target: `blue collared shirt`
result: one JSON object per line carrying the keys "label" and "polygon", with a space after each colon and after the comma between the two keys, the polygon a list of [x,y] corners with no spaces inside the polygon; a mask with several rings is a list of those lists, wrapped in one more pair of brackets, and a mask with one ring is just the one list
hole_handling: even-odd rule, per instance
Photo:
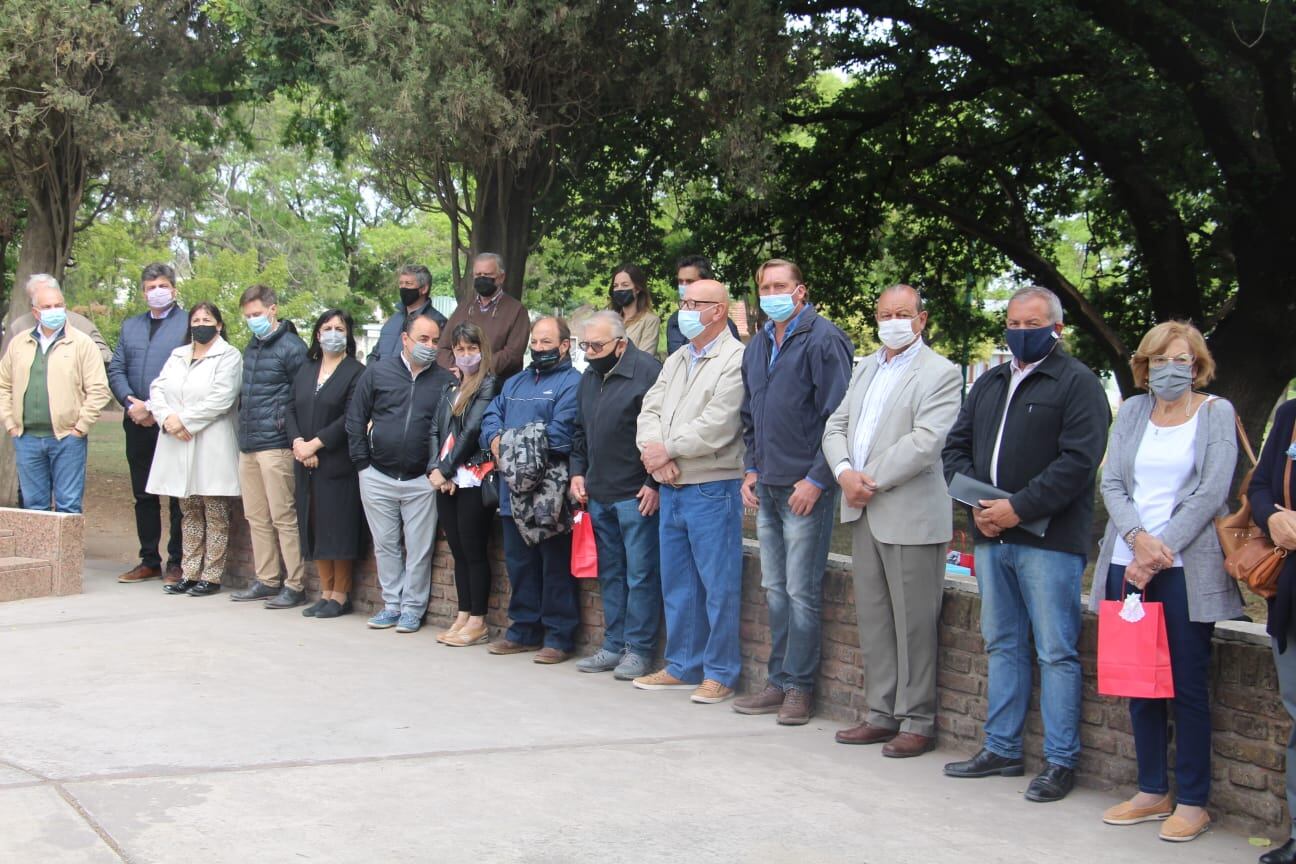
{"label": "blue collared shirt", "polygon": [[[771,369],[779,355],[781,347],[775,337],[775,323],[772,319],[767,321],[763,328],[771,343],[771,351],[769,363]],[[808,304],[803,304],[801,310],[789,320],[784,333],[784,342],[788,339],[794,331]]]}
{"label": "blue collared shirt", "polygon": [[724,333],[722,330],[715,338],[700,349],[696,348],[692,341],[687,342],[690,354],[689,359],[688,374],[691,375],[695,368],[698,361],[711,350]]}

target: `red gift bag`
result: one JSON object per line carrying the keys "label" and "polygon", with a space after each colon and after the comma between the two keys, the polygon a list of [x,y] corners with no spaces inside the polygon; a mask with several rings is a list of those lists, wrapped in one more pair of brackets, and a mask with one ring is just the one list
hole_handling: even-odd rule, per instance
{"label": "red gift bag", "polygon": [[1098,692],[1103,695],[1140,698],[1173,698],[1174,692],[1170,654],[1162,604],[1157,602],[1142,603],[1145,616],[1137,622],[1126,621],[1120,615],[1124,602],[1117,600],[1104,600],[1100,605],[1098,620]]}
{"label": "red gift bag", "polygon": [[592,518],[586,510],[576,510],[573,515],[571,554],[571,572],[574,578],[598,578],[598,558]]}

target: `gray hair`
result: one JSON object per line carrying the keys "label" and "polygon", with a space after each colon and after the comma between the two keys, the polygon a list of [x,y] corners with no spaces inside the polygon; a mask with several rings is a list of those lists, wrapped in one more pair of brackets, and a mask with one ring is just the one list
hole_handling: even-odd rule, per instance
{"label": "gray hair", "polygon": [[427,267],[419,264],[407,264],[398,270],[398,276],[405,275],[413,276],[419,289],[430,288],[431,274]]}
{"label": "gray hair", "polygon": [[609,326],[613,337],[616,338],[626,338],[626,332],[623,318],[619,313],[609,310],[600,310],[591,315],[589,319],[584,322],[587,328],[590,323],[600,322]]}
{"label": "gray hair", "polygon": [[914,296],[916,300],[915,314],[920,314],[925,310],[925,303],[922,294],[916,287],[903,283],[898,283],[882,289],[878,295],[878,299],[887,294],[905,291],[911,292]]}
{"label": "gray hair", "polygon": [[61,288],[58,281],[52,275],[44,273],[38,273],[30,276],[25,285],[25,289],[30,299],[33,298],[41,285],[48,285],[61,292]]}
{"label": "gray hair", "polygon": [[1008,302],[1009,306],[1020,300],[1035,298],[1044,300],[1048,306],[1051,324],[1063,323],[1064,317],[1063,307],[1057,295],[1049,289],[1038,286],[1027,286],[1016,291],[1012,294]]}
{"label": "gray hair", "polygon": [[499,254],[492,252],[483,252],[476,255],[473,260],[476,263],[485,260],[489,260],[493,262],[498,273],[502,274],[505,273],[504,263],[502,258]]}

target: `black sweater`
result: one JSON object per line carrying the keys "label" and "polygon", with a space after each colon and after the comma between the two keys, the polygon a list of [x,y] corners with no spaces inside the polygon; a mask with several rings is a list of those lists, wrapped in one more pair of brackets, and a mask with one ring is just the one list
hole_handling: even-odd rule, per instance
{"label": "black sweater", "polygon": [[[1028,521],[1045,516],[1051,518],[1043,539],[1017,528],[1006,530],[997,539],[1001,542],[1086,555],[1090,549],[1095,475],[1104,453],[1111,416],[1108,399],[1096,375],[1080,362],[1058,347],[1020,384],[1009,406],[998,460],[997,487],[1011,494],[1010,503],[1021,520]],[[983,482],[992,483],[990,467],[1011,379],[1011,363],[1002,364],[981,376],[970,391],[942,452],[946,481],[958,472]],[[975,541],[988,541],[973,526]]]}
{"label": "black sweater", "polygon": [[454,381],[450,373],[433,363],[413,378],[401,351],[367,367],[357,383],[346,417],[346,429],[351,460],[359,471],[371,466],[393,479],[405,481],[429,474],[434,467],[429,458],[430,429],[433,415],[445,390]]}
{"label": "black sweater", "polygon": [[574,427],[570,468],[572,476],[584,475],[588,496],[607,505],[634,497],[645,484],[655,489],[658,485],[646,474],[636,442],[637,421],[644,395],[657,379],[662,367],[656,359],[627,341],[625,351],[617,364],[605,378],[589,367],[579,381],[577,419]]}

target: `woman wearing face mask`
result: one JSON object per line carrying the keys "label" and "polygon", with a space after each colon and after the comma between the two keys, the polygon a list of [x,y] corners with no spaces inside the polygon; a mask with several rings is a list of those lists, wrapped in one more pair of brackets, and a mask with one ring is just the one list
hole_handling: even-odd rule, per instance
{"label": "woman wearing face mask", "polygon": [[492,455],[480,448],[479,439],[483,417],[498,388],[495,376],[491,374],[491,349],[482,329],[473,324],[459,324],[452,333],[452,345],[460,382],[448,388],[433,416],[430,434],[430,463],[435,465],[428,480],[437,490],[438,521],[444,530],[454,559],[458,614],[451,627],[437,636],[438,641],[457,648],[488,642],[490,636],[486,623],[491,577],[486,550],[495,511],[482,505],[481,480],[493,467]]}
{"label": "woman wearing face mask", "polygon": [[[1208,675],[1214,622],[1235,617],[1242,612],[1240,592],[1226,572],[1213,521],[1224,513],[1237,455],[1234,409],[1227,401],[1194,391],[1212,381],[1215,366],[1201,333],[1189,323],[1167,322],[1156,326],[1143,338],[1131,362],[1135,383],[1150,392],[1125,401],[1112,427],[1100,488],[1109,516],[1095,572],[1091,608],[1104,599],[1123,599],[1129,592],[1141,592],[1144,601],[1163,603],[1175,694],[1173,699],[1130,699],[1138,768],[1138,794],[1103,813],[1106,824],[1127,825],[1166,819],[1159,836],[1166,841],[1190,841],[1207,829],[1210,821],[1206,811],[1211,779],[1211,728]],[[1167,714],[1172,702],[1175,716],[1177,801],[1171,796],[1167,773]]]}
{"label": "woman wearing face mask", "polygon": [[631,263],[626,263],[617,268],[612,275],[609,291],[609,308],[622,316],[627,336],[636,347],[652,356],[657,357],[661,320],[652,310],[652,299],[647,287],[647,277],[641,267]]}
{"label": "woman wearing face mask", "polygon": [[147,492],[180,500],[182,541],[181,582],[163,586],[168,594],[201,597],[219,593],[224,573],[229,532],[230,498],[239,496],[236,404],[242,381],[242,356],[222,338],[224,327],[221,313],[212,303],[200,302],[188,313],[189,340],[173,351],[150,389],[148,407],[161,430],[146,487]]}
{"label": "woman wearing face mask", "polygon": [[354,324],[348,312],[330,308],[317,319],[305,361],[293,381],[292,395],[285,408],[285,423],[294,458],[296,514],[303,559],[314,561],[320,582],[320,600],[302,610],[305,617],[332,618],[352,612],[351,593],[353,563],[364,555],[366,521],[362,509],[357,473],[348,453],[345,417],[356,382],[365,367],[355,359]]}

